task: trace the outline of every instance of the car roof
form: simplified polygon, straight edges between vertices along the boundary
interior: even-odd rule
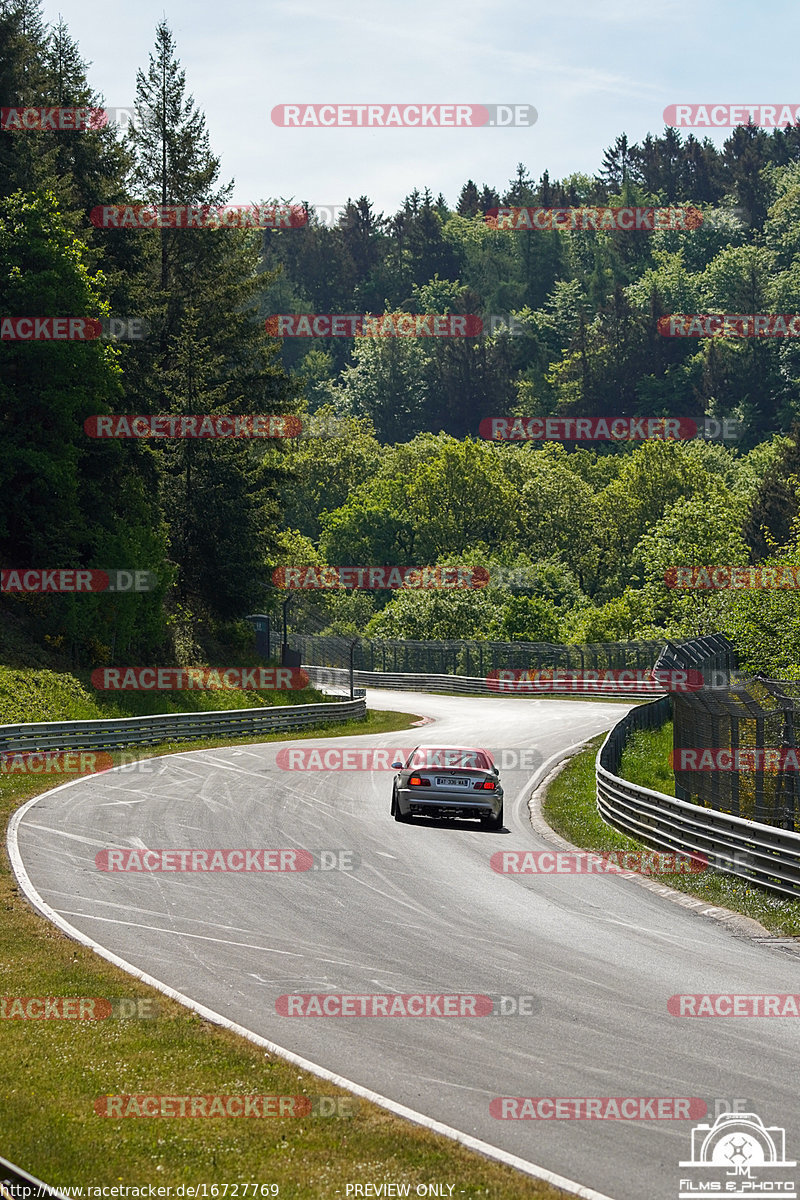
[[[421,751],[428,754],[440,751],[453,751],[464,754],[480,754],[490,763],[494,762],[492,755],[487,751],[481,747],[469,746],[463,746],[448,744],[443,744],[431,745],[421,744],[414,747],[408,760]]]
[[[415,750],[419,749],[428,750],[449,749],[472,752],[478,751],[485,754],[489,753],[481,747],[460,745],[454,744],[438,743],[436,744],[420,744],[413,748]]]

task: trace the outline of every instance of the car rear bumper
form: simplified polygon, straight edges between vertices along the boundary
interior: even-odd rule
[[[493,794],[491,798],[477,799],[457,797],[451,800],[440,796],[428,798],[421,796],[418,790],[400,789],[397,794],[399,808],[402,815],[424,815],[433,817],[438,816],[449,818],[461,817],[474,819],[483,816],[498,816],[502,806],[502,795]]]

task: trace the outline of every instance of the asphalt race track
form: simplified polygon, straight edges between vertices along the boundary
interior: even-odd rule
[[[800,1158],[800,1099],[797,1086],[797,1020],[746,1018],[680,1019],[667,1014],[672,993],[800,993],[800,960],[774,947],[758,944],[623,878],[605,875],[505,876],[490,869],[490,855],[499,850],[548,848],[528,823],[526,800],[536,770],[504,771],[505,831],[494,834],[471,824],[398,824],[389,817],[391,772],[286,771],[275,768],[280,746],[411,746],[418,742],[480,745],[498,755],[501,748],[534,747],[543,764],[611,725],[627,710],[620,704],[553,699],[460,698],[370,691],[370,707],[410,710],[436,719],[420,728],[371,738],[355,737],[187,752],[157,760],[149,772],[116,770],[46,794],[26,809],[18,826],[18,849],[33,888],[70,925],[156,979],[260,1035],[383,1096],[618,1200],[676,1200],[690,1150],[691,1120],[497,1120],[489,1114],[492,1097],[699,1097],[707,1101],[712,1122],[716,1098],[741,1099],[769,1125],[785,1127],[787,1158]],[[293,848],[351,850],[361,859],[356,869],[269,874],[103,872],[94,863],[99,849],[132,848]],[[495,1017],[289,1017],[276,1014],[276,999],[284,993],[531,993],[539,1001],[535,1015]]]

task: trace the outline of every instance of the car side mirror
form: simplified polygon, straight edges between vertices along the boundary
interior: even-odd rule
[[[404,765],[401,761],[397,760],[397,761],[392,762],[391,767],[393,769],[402,769]]]
[[[499,777],[499,770],[497,766],[493,764],[492,770],[494,774],[498,777]]]

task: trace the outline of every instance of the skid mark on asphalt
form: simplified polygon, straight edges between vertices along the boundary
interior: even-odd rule
[[[31,822],[27,822],[24,829],[35,829],[56,835],[58,837],[77,841],[89,845],[105,848],[105,842],[99,841],[95,839],[82,835],[75,834],[36,823]]]
[[[107,917],[102,917],[95,914],[68,910],[62,910],[60,915],[81,918],[97,922],[142,929],[163,934],[169,934],[183,938],[202,940],[226,946],[254,949],[262,952],[302,958],[304,954],[249,943],[237,942],[228,939],[218,938],[177,930]]]
[[[91,902],[113,908],[122,909],[131,914],[160,917],[166,915],[160,910],[154,910],[108,900],[97,897],[93,897]],[[232,932],[255,934],[256,930],[209,921],[203,918],[194,918],[175,915],[173,919],[193,923],[200,923],[208,927],[218,928]],[[52,890],[47,890],[48,897],[61,897],[67,900],[81,901],[86,899],[84,895]]]

